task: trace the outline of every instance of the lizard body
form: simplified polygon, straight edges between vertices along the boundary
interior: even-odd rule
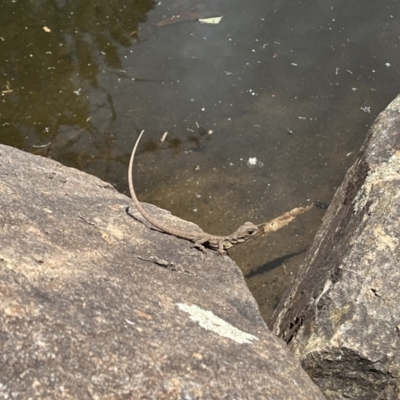
[[[173,228],[168,226],[149,215],[140,202],[137,197],[134,189],[132,177],[132,170],[135,153],[141,138],[144,132],[144,129],[140,134],[133,148],[129,164],[128,177],[129,188],[132,199],[135,205],[142,216],[155,227],[168,234],[194,242],[194,247],[204,251],[204,244],[208,244],[209,247],[217,251],[221,254],[225,253],[225,250],[229,248],[233,245],[245,241],[254,235],[259,231],[258,227],[251,222],[247,222],[242,225],[235,231],[231,234],[227,236],[218,236],[209,234],[205,232],[191,231],[185,231]]]

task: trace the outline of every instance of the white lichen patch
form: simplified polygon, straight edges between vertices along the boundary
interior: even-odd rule
[[[395,239],[395,238],[391,236],[386,234],[382,226],[378,226],[374,228],[374,235],[376,242],[376,246],[378,250],[383,251],[387,249],[388,249],[392,252],[393,252],[397,249],[398,243]]]
[[[384,163],[376,168],[376,169],[369,173],[362,187],[356,197],[354,202],[353,209],[354,213],[356,214],[363,209],[367,202],[371,191],[374,186],[379,183],[396,180],[400,180],[400,154],[396,153],[386,162],[388,163]]]
[[[195,322],[198,322],[201,327],[205,329],[213,332],[219,335],[230,339],[240,344],[251,344],[253,340],[259,340],[258,338],[252,335],[242,331],[233,326],[224,320],[218,317],[210,311],[204,310],[199,307],[195,305],[189,305],[181,303],[177,303],[177,305],[180,310],[184,311],[190,315],[190,319]]]

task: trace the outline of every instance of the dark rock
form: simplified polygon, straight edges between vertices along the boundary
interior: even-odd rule
[[[400,399],[400,157],[400,95],[376,119],[361,150],[359,158],[348,172],[342,185],[337,191],[305,261],[292,286],[282,300],[270,323],[275,333],[286,341],[307,371],[329,399]]]
[[[268,331],[238,268],[230,258],[209,250],[204,254],[190,247],[190,243],[149,228],[126,213],[130,200],[99,179],[61,165],[50,160],[29,155],[9,147],[0,147],[0,398],[26,399],[30,398],[99,399],[323,399],[322,395],[281,340]],[[147,205],[155,216],[187,227],[186,223],[155,207]]]

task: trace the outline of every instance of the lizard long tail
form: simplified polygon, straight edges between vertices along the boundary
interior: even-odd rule
[[[163,231],[188,240],[192,240],[191,235],[185,232],[176,229],[168,228],[158,221],[149,215],[144,209],[137,197],[134,188],[132,176],[133,163],[136,150],[138,146],[140,140],[145,130],[142,130],[133,148],[129,164],[128,175],[128,181],[130,193],[133,201],[138,210],[146,220],[152,224],[155,227]]]

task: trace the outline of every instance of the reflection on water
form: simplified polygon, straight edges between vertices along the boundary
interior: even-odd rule
[[[0,139],[2,143],[13,145],[30,151],[34,148],[43,148],[44,144],[49,143],[45,148],[46,154],[59,149],[56,158],[67,156],[72,165],[79,166],[78,160],[82,153],[91,154],[90,147],[95,146],[97,154],[104,147],[116,118],[113,94],[100,76],[109,74],[114,79],[121,75],[122,63],[120,52],[121,48],[130,49],[137,42],[138,23],[145,21],[147,12],[154,7],[154,1],[125,2],[116,8],[114,2],[104,1],[88,2],[74,1],[56,2],[41,0],[29,2],[4,2],[0,5],[1,47],[2,56],[0,62],[2,98]],[[85,143],[68,155],[63,153],[81,140]]]
[[[36,0],[29,2],[3,2],[0,6],[0,88],[2,92],[0,114],[0,142],[56,159],[66,164],[94,174],[126,192],[126,172],[130,150],[138,132],[145,128],[147,136],[139,148],[135,175],[138,195],[142,200],[152,202],[200,225],[211,233],[230,233],[245,221],[265,222],[293,208],[317,200],[328,203],[348,168],[355,159],[368,127],[376,116],[399,92],[400,4],[395,0],[370,1],[360,0],[288,1],[255,1],[246,7],[238,0],[191,2],[184,0],[157,3],[153,1],[60,1]],[[243,270],[266,318],[284,289],[289,284],[311,241],[323,214],[323,210],[313,209],[276,234],[238,246],[231,253]],[[201,25],[196,18],[224,16],[218,25]],[[164,132],[169,132],[165,143],[159,141]],[[257,167],[251,168],[251,160],[257,160]]]

